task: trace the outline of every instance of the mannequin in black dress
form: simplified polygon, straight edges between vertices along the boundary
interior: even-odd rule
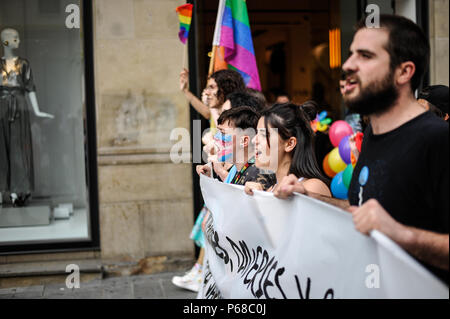
[[[24,206],[34,188],[33,157],[30,118],[30,111],[26,98],[28,96],[32,109],[37,117],[54,118],[54,116],[40,111],[37,101],[31,68],[28,61],[15,55],[13,51],[19,47],[20,40],[17,30],[8,28],[3,30],[0,35],[4,54],[1,60],[0,69],[1,73],[0,94],[0,202],[2,193],[8,192],[14,206]]]

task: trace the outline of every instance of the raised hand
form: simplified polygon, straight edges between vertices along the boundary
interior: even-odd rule
[[[184,92],[188,90],[189,72],[187,69],[183,69],[180,74],[179,85],[180,83],[180,90]]]

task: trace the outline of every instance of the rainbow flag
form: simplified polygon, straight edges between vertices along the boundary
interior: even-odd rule
[[[242,75],[247,86],[254,89],[261,90],[260,80],[255,56],[247,8],[245,0],[220,0],[213,45],[217,46],[214,58],[214,71],[225,68],[236,70]]]
[[[192,18],[192,13],[193,5],[191,4],[186,4],[180,6],[176,8],[176,13],[177,11],[180,23],[180,25],[179,38],[182,43],[185,44],[188,38],[190,26]]]

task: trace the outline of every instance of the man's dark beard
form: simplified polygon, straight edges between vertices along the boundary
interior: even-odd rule
[[[391,108],[398,97],[398,92],[393,83],[393,76],[394,74],[391,70],[388,75],[381,81],[372,85],[372,86],[361,90],[359,96],[350,100],[344,98],[345,103],[351,112],[358,113],[361,115],[381,114]]]

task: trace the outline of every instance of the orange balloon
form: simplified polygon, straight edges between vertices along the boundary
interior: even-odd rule
[[[324,159],[323,162],[323,168],[325,173],[328,177],[333,178],[337,173],[332,170],[329,166],[328,160],[329,154],[327,154]]]
[[[352,151],[351,153],[351,163],[353,167],[354,168],[356,164],[357,161]]]

